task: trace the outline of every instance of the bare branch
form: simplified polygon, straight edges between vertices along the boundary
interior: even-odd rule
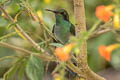
[[[86,39],[84,39],[84,41],[80,48],[80,54],[78,56],[78,68],[80,72],[78,73],[81,75],[85,76],[86,79],[84,80],[105,80],[105,79],[101,77],[92,71],[89,67],[87,61],[87,46]],[[86,0],[74,0],[74,9],[75,17],[76,31],[77,37],[81,37],[81,32],[86,32],[86,25],[85,18],[85,14],[84,1]],[[77,77],[76,76],[76,80],[81,80],[81,78]]]
[[[29,55],[33,55],[38,57],[42,60],[47,61],[51,61],[56,62],[56,58],[50,55],[44,54],[46,53],[42,54],[36,53],[22,48],[14,46],[10,44],[4,42],[0,42],[0,46],[9,48],[15,50],[22,52]],[[74,65],[71,61],[67,61],[69,62],[66,62],[66,66],[72,70],[72,71],[76,72],[79,76],[84,78],[83,74],[82,76],[80,71],[81,70],[78,70],[80,69],[75,66]]]
[[[92,34],[89,38],[90,39],[97,36],[105,33],[111,31],[111,29],[110,28],[106,28],[108,29],[101,30]]]
[[[2,46],[15,50],[25,53],[29,55],[31,55],[31,54],[38,57],[43,60],[48,61],[56,61],[56,59],[52,56],[45,54],[43,54],[32,52],[28,50],[18,47],[12,45],[7,43],[1,42],[0,41],[0,46]]]
[[[15,23],[13,18],[6,12],[2,6],[3,5],[0,5],[0,9],[8,19],[9,20],[17,26],[14,26],[18,29],[16,30],[20,30],[19,31],[31,44],[38,50],[44,51],[42,50],[44,49],[41,49],[39,45],[30,37],[29,36],[29,35],[25,33],[23,29],[21,28],[19,24]]]

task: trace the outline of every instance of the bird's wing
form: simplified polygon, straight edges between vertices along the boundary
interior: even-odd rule
[[[72,35],[75,35],[75,28],[73,24],[71,24],[70,29],[70,33],[71,31]]]
[[[53,26],[52,33],[54,34],[55,23]]]
[[[54,34],[54,29],[56,24],[54,24],[52,30],[53,36]],[[59,40],[56,41],[53,37],[53,42],[57,43],[58,41]]]

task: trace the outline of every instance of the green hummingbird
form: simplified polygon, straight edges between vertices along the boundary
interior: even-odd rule
[[[75,26],[70,22],[68,12],[67,11],[63,9],[59,9],[55,10],[45,9],[48,11],[50,11],[56,14],[55,15],[56,22],[53,27],[52,32],[55,36],[58,41],[63,44],[66,44],[69,40],[71,36],[75,36]],[[74,73],[71,69],[70,72],[74,75],[76,75],[76,73]]]
[[[50,11],[54,13],[55,13],[56,23],[53,27],[52,31],[58,41],[63,44],[67,43],[70,37],[70,36],[74,36],[75,34],[75,28],[73,24],[69,21],[69,16],[66,10],[62,9],[53,10],[47,9],[45,10]]]

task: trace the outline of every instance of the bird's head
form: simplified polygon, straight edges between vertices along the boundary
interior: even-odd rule
[[[65,20],[69,21],[69,16],[66,10],[62,9],[53,10],[47,9],[45,10],[50,11],[54,13],[55,13],[56,17],[61,17]]]

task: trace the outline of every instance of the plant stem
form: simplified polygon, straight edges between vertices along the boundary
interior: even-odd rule
[[[103,20],[98,20],[92,27],[88,32],[88,38],[92,33],[98,26],[102,21]]]
[[[112,30],[110,28],[106,28],[108,29],[101,30],[97,32],[92,34],[93,35],[90,35],[88,39],[90,39],[94,37],[98,36],[107,32],[110,32]]]
[[[17,26],[15,26],[18,31],[19,29],[19,31],[31,44],[38,50],[40,50],[44,52],[42,48],[40,48],[40,46],[30,37],[29,36],[29,35],[25,33],[23,29],[21,28],[19,24],[15,23],[14,19],[6,12],[2,6],[3,5],[0,5],[0,9],[8,19],[9,20],[14,24]]]
[[[53,57],[46,54],[41,54],[33,52],[30,51],[19,47],[14,46],[10,44],[6,43],[0,41],[0,46],[2,46],[15,50],[22,52],[29,55],[33,55],[38,57],[43,60],[48,61],[55,61],[57,60]]]
[[[0,46],[7,47],[8,48],[22,52],[28,55],[33,55],[38,57],[42,60],[47,61],[51,61],[56,62],[57,61],[55,57],[48,55],[47,54],[49,53],[45,54],[46,53],[42,54],[36,53],[22,48],[14,46],[10,44],[3,42],[0,41]],[[71,61],[67,61],[69,62],[66,62],[66,66],[72,70],[73,71],[77,73],[82,77],[84,76],[80,75],[80,71],[78,67],[77,69],[76,65],[75,67]]]
[[[18,57],[15,56],[7,56],[0,58],[0,62],[1,61],[8,59],[13,59]]]
[[[12,33],[7,34],[1,37],[0,36],[0,40],[5,39],[12,36],[16,34],[16,32],[12,32]]]
[[[80,54],[78,56],[78,69],[80,69],[79,72],[80,70],[79,74],[84,76],[85,78],[86,79],[79,77],[81,78],[77,77],[76,76],[76,80],[82,80],[80,79],[87,80],[105,80],[105,79],[101,77],[92,71],[89,67],[87,61],[87,46],[86,39],[84,39],[83,43],[80,48]],[[77,37],[80,37],[81,33],[82,32],[86,32],[86,25],[85,18],[85,14],[84,1],[86,0],[74,0],[74,9],[75,17],[76,31]],[[95,28],[96,30],[97,25],[99,22],[95,24],[92,28],[89,33],[93,32],[94,30]]]
[[[84,2],[84,0],[74,0],[74,11],[75,17],[76,31],[77,37],[80,37],[82,32],[86,32],[86,28],[85,17]],[[80,48],[80,52],[81,52],[78,56],[78,66],[79,68],[83,68],[87,66],[86,62],[87,64],[87,47],[86,40],[84,40],[84,41]],[[82,66],[81,64],[82,61]]]

